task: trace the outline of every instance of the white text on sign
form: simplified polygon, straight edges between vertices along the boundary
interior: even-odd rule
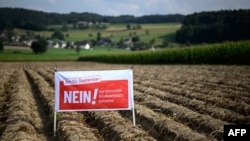
[[[92,97],[92,92],[90,91],[64,91],[64,103],[90,103],[94,104],[96,103],[95,101],[98,93],[98,89],[94,89],[94,93],[93,91],[94,94],[92,98],[91,95]]]

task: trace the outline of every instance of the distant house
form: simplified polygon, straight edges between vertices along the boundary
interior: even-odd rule
[[[108,23],[100,22],[102,23],[96,23],[96,25],[100,28],[104,28],[108,26],[110,24]]]
[[[133,45],[133,43],[132,38],[128,38],[124,40],[123,43],[124,44],[127,46],[132,47]]]
[[[105,37],[107,38],[101,38],[99,41],[100,44],[104,45],[108,45],[113,43],[112,39],[109,37]]]
[[[25,46],[31,46],[32,44],[35,40],[34,41],[32,40],[26,40],[21,43]]]
[[[78,21],[77,24],[77,28],[80,28],[92,26],[94,24],[92,22],[82,21]]]
[[[66,48],[67,46],[66,42],[62,40],[54,40],[56,41],[51,40],[47,40],[47,47],[50,48]]]
[[[75,49],[78,45],[80,49],[89,50],[91,48],[89,43],[86,41],[79,41],[74,43],[74,47]]]
[[[2,32],[0,35],[0,39],[7,39],[7,37],[6,33]]]
[[[59,43],[61,48],[66,48],[67,47],[67,43],[65,41],[61,40],[60,41]]]
[[[49,48],[53,48],[53,41],[51,40],[47,40],[47,47]]]
[[[59,48],[60,47],[59,44],[60,43],[54,42],[53,44],[53,48]]]

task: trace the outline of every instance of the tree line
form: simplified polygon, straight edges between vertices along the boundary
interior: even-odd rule
[[[114,23],[156,23],[177,22],[181,22],[185,16],[180,14],[160,15],[149,15],[145,16],[137,17],[131,15],[111,16],[103,16],[98,14],[85,12],[84,13],[80,13],[72,12],[68,14],[50,13],[45,12],[41,11],[30,10],[21,8],[0,8],[0,31],[4,29],[10,29],[17,28],[35,30],[44,30],[47,25],[64,24],[73,24],[79,21],[95,22]]]
[[[182,43],[210,43],[228,41],[246,40],[250,39],[250,32],[249,28],[250,22],[250,10],[244,10],[241,9],[237,10],[224,10],[209,12],[204,12],[196,13],[189,15],[186,16],[182,22],[182,26],[181,29],[176,32],[176,41]]]

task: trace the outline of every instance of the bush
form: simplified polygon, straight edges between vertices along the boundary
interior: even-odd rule
[[[4,48],[3,42],[0,40],[0,52],[2,52]]]
[[[34,41],[31,46],[32,51],[36,54],[43,53],[45,53],[47,50],[47,43],[45,39],[39,39],[38,41]]]

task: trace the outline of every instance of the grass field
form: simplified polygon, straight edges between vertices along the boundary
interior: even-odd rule
[[[121,50],[115,48],[109,47],[97,47],[90,51],[91,50],[81,50],[78,54],[75,49],[57,49],[49,48],[46,53],[42,54],[34,54],[31,49],[30,47],[8,46],[6,46],[3,52],[0,52],[0,61],[74,61],[78,59],[81,56],[97,55],[104,54],[110,54],[114,53],[121,52]]]
[[[112,41],[118,41],[122,38],[125,39],[132,35],[138,35],[141,41],[145,42],[149,42],[150,40],[155,39],[155,45],[161,45],[164,39],[167,39],[169,43],[174,43],[174,37],[175,33],[180,27],[180,23],[167,23],[163,24],[141,24],[142,29],[131,30],[127,30],[126,24],[113,24],[109,25],[107,29],[95,29],[91,28],[86,30],[75,30],[71,29],[67,32],[62,33],[69,36],[65,36],[67,41],[71,42],[75,41],[79,41],[93,39],[95,40],[98,32],[100,32],[102,37],[112,37]],[[115,47],[94,47],[94,51],[86,51],[82,50],[78,55],[74,49],[49,49],[45,54],[41,54],[35,55],[29,47],[17,47],[5,46],[4,51],[0,53],[0,61],[70,61],[77,60],[81,56],[107,54],[127,52],[127,51],[114,48]],[[46,38],[52,37],[50,36],[54,33],[51,31],[40,31],[35,33],[35,35],[39,35]],[[22,35],[26,35],[27,31],[19,29],[15,29],[14,31],[17,35],[21,36]],[[52,25],[47,28],[60,28],[60,25]],[[131,26],[136,26],[136,24],[131,24]],[[73,27],[70,24],[69,27]],[[145,32],[148,31],[148,34]]]

